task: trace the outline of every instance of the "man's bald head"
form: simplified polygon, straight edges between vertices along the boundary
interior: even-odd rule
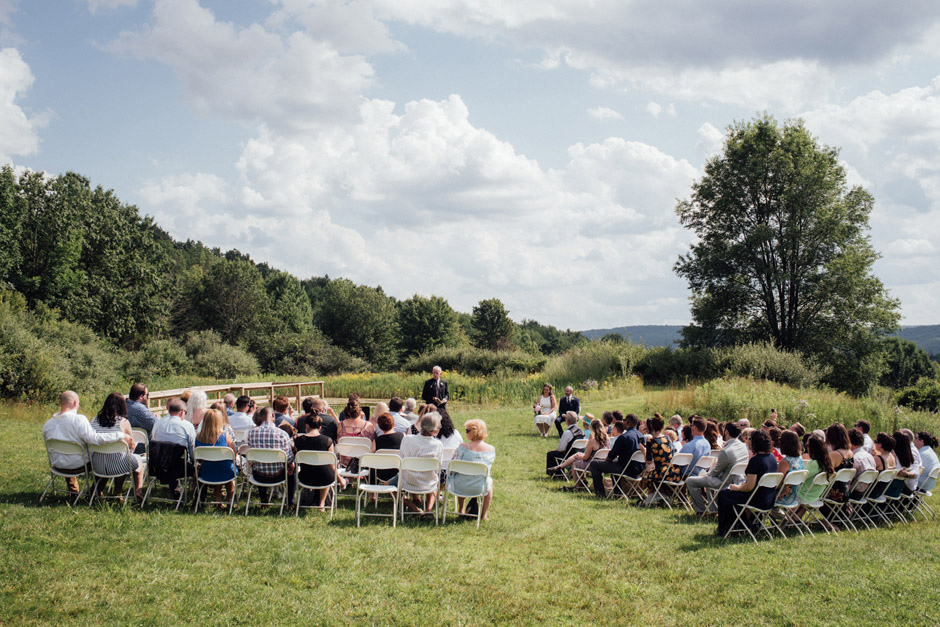
[[[79,397],[74,391],[66,390],[60,396],[60,409],[64,410],[73,410],[77,408],[79,404]]]

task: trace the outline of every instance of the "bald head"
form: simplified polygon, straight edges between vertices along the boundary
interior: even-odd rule
[[[79,404],[79,397],[74,391],[66,390],[60,396],[60,409],[63,411],[74,410],[78,408]]]

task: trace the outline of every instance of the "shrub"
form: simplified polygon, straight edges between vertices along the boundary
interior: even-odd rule
[[[816,384],[822,376],[821,370],[813,360],[804,358],[799,352],[789,352],[780,350],[768,343],[751,343],[718,350],[718,368],[726,376],[739,376],[771,380],[800,387],[807,387]]]
[[[539,371],[546,363],[545,357],[516,350],[506,350],[496,351],[485,349],[466,347],[443,347],[408,359],[402,367],[407,372],[428,372],[437,364],[443,369],[468,374],[487,375],[502,370],[513,372],[525,372],[530,373]]]
[[[634,368],[646,351],[642,346],[624,342],[622,338],[619,342],[602,341],[589,343],[571,349],[550,359],[543,372],[544,378],[560,386],[567,385],[580,386],[586,381],[592,380],[598,382],[632,374]]]
[[[715,351],[707,348],[686,348],[675,350],[670,347],[655,347],[648,350],[638,361],[634,369],[635,373],[641,376],[646,384],[661,385],[672,383],[682,383],[691,380],[707,380],[717,375],[718,369]]]
[[[915,385],[902,389],[897,395],[897,403],[899,406],[908,407],[915,410],[936,412],[940,410],[940,381],[925,377],[921,377]]]
[[[138,351],[127,355],[124,366],[124,376],[131,381],[148,381],[156,377],[169,377],[177,375],[190,373],[193,368],[185,349],[178,342],[171,340],[153,340]]]
[[[265,372],[299,376],[328,375],[352,372],[362,372],[368,369],[367,362],[334,345],[319,332],[310,332],[300,333],[284,332],[266,340],[263,345],[253,347],[253,351]]]
[[[260,370],[258,362],[253,355],[241,348],[224,343],[219,334],[211,330],[188,333],[184,343],[185,350],[191,362],[193,374],[200,376],[208,376],[216,378],[231,378],[239,376],[256,374]]]

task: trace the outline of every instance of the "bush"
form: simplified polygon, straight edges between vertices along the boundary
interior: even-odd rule
[[[253,346],[253,351],[265,372],[278,374],[302,376],[325,375],[354,372],[363,372],[369,368],[367,362],[334,345],[319,332],[310,332],[300,333],[285,332],[276,335],[261,346]]]
[[[799,387],[808,387],[816,384],[821,379],[822,371],[812,360],[804,358],[799,352],[789,352],[780,350],[768,343],[752,343],[726,348],[718,351],[718,368],[726,376],[738,376],[770,380]]]
[[[905,388],[898,393],[897,398],[897,402],[899,406],[907,407],[915,410],[936,412],[940,410],[940,381],[924,377],[917,381],[915,385]]]
[[[623,341],[622,336],[620,341],[607,341],[593,342],[576,347],[550,359],[543,372],[544,378],[559,386],[570,385],[577,387],[590,380],[598,382],[632,374],[635,367],[647,350],[641,346]]]
[[[251,375],[258,373],[260,369],[258,362],[253,355],[241,348],[224,343],[219,334],[211,330],[188,333],[183,345],[192,365],[191,371],[198,376],[207,376],[217,378],[230,378]]]
[[[533,373],[542,369],[546,362],[545,357],[516,350],[504,350],[496,351],[485,349],[465,347],[443,347],[408,359],[402,367],[407,372],[429,372],[433,366],[438,365],[445,370],[461,372],[465,374],[488,375],[500,371]]]
[[[192,372],[192,366],[185,350],[178,342],[171,340],[154,340],[136,352],[127,354],[124,366],[124,376],[131,381],[148,381],[156,377],[169,377],[182,374],[186,374]]]
[[[715,351],[711,349],[689,348],[675,350],[670,347],[655,347],[648,350],[639,360],[634,368],[634,372],[643,378],[644,384],[665,385],[671,383],[682,383],[692,380],[706,380],[717,376],[718,368]]]

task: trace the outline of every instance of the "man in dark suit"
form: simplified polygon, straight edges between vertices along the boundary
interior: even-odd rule
[[[573,395],[573,389],[570,385],[565,388],[565,396],[559,400],[558,415],[554,422],[560,438],[563,433],[562,423],[564,422],[564,417],[567,412],[572,411],[580,417],[580,402],[579,398]]]
[[[639,448],[641,436],[636,427],[638,420],[637,416],[633,413],[625,415],[623,423],[615,422],[613,428],[613,435],[617,437],[609,453],[606,461],[592,461],[588,468],[592,476],[595,495],[600,498],[606,498],[606,493],[603,476],[605,473],[620,474],[627,468],[627,474],[636,477],[643,471],[643,462],[630,462],[630,458]]]
[[[448,398],[448,386],[447,382],[441,379],[442,370],[439,365],[432,368],[432,378],[427,380],[424,385],[422,396],[423,401],[428,404],[434,404],[439,409],[445,408]]]

